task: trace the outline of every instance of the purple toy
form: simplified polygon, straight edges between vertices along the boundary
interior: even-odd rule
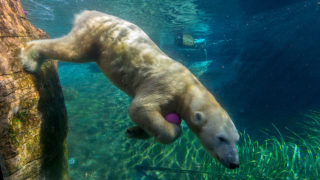
[[[165,118],[168,122],[179,125],[181,124],[181,120],[179,116],[177,115],[179,114],[174,113],[170,113],[166,115]]]
[[[24,10],[24,14],[27,15],[30,13],[26,10]]]

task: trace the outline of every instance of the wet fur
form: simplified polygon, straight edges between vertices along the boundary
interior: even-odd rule
[[[21,51],[20,58],[22,66],[29,71],[35,71],[39,70],[43,62],[53,59],[58,59],[63,61],[80,63],[95,61],[101,70],[110,80],[114,84],[134,99],[129,108],[130,119],[138,125],[131,132],[141,132],[145,135],[142,137],[153,136],[158,142],[166,144],[170,143],[180,136],[181,131],[180,126],[168,122],[163,118],[167,113],[176,112],[185,120],[188,125],[197,136],[208,151],[215,151],[210,143],[210,139],[214,139],[215,134],[208,134],[204,129],[212,128],[212,131],[221,132],[230,139],[234,145],[238,135],[231,119],[211,94],[186,67],[170,58],[157,47],[155,43],[137,26],[122,19],[95,11],[85,11],[76,16],[73,29],[69,34],[60,38],[47,40],[38,40],[27,43],[26,47]],[[194,114],[199,111],[202,112],[205,118],[201,124],[194,120]]]

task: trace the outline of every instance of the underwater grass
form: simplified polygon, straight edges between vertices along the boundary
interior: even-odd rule
[[[239,169],[231,170],[224,167],[205,152],[194,135],[187,127],[183,127],[183,132],[180,138],[170,145],[163,145],[156,142],[152,139],[141,141],[125,138],[124,129],[133,125],[127,114],[130,99],[108,82],[102,73],[88,74],[87,68],[78,69],[78,65],[74,67],[61,67],[60,71],[67,68],[69,74],[71,70],[79,75],[74,77],[68,76],[63,79],[63,86],[74,88],[78,95],[72,98],[67,99],[66,104],[70,121],[70,132],[68,137],[69,151],[69,158],[74,161],[69,167],[71,179],[171,179],[258,179],[319,179],[320,161],[320,142],[319,138],[320,132],[320,111],[310,111],[305,115],[306,119],[300,127],[304,128],[304,134],[299,128],[299,133],[288,130],[292,133],[291,138],[283,137],[276,127],[271,132],[277,132],[276,136],[271,136],[267,139],[262,141],[253,140],[245,131],[241,135],[241,139],[238,147],[241,164]]]
[[[217,175],[222,178],[249,179],[320,179],[320,173],[320,111],[311,111],[305,115],[308,119],[304,124],[305,135],[303,137],[292,131],[293,135],[290,139],[290,141],[285,141],[279,130],[274,126],[279,135],[280,136],[273,136],[259,143],[258,141],[252,140],[247,133],[241,133],[241,141],[238,147],[241,165],[239,169],[233,170],[229,170],[223,167],[219,162],[211,160],[211,157],[207,156],[207,161],[203,163],[203,167],[208,172],[205,179],[210,179],[213,175]]]
[[[159,171],[163,173],[173,173],[180,174],[201,175],[199,179],[320,179],[320,111],[311,111],[304,115],[307,119],[302,126],[305,132],[304,134],[300,135],[288,129],[293,135],[286,141],[277,127],[273,126],[278,134],[262,141],[253,140],[247,132],[240,133],[241,137],[241,141],[238,146],[239,157],[241,164],[240,168],[234,170],[230,170],[226,168],[217,161],[212,159],[209,155],[205,154],[201,166],[200,170],[192,170],[157,167],[137,167],[146,171]]]

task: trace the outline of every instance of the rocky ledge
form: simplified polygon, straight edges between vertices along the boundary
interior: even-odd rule
[[[21,4],[20,0],[0,0],[0,168],[0,178],[9,179],[68,179],[68,171],[66,137],[67,135],[67,115],[62,92],[57,72],[57,61],[52,61],[44,64],[40,72],[32,74],[25,72],[19,64],[18,59],[19,49],[25,45],[25,43],[33,39],[38,39],[47,38],[46,34],[42,31],[36,28],[28,21]]]

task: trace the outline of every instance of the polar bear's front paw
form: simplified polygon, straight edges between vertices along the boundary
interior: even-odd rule
[[[40,53],[33,47],[33,44],[29,43],[28,43],[26,48],[22,48],[20,52],[19,59],[20,59],[20,63],[24,69],[31,72],[35,72],[39,70],[41,65],[40,58]]]

